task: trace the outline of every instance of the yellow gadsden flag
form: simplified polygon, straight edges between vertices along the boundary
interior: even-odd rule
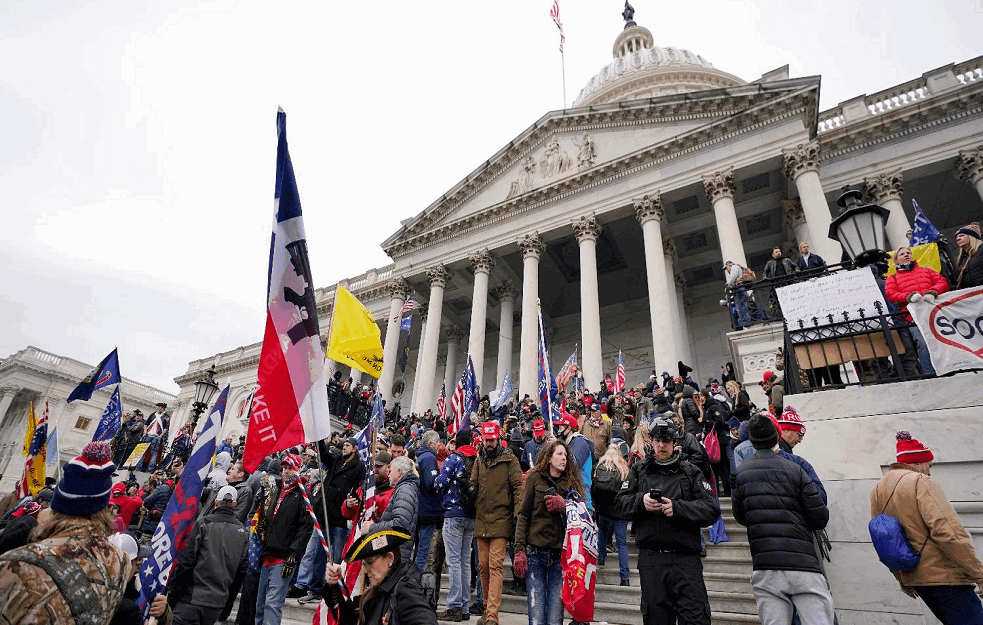
[[[33,400],[29,405],[29,413],[27,429],[23,449],[23,457],[27,458],[37,424],[36,416],[34,408]]]
[[[350,293],[339,284],[335,300],[327,357],[335,361],[355,368],[376,378],[381,374],[383,362],[383,353],[380,330],[370,312]]]

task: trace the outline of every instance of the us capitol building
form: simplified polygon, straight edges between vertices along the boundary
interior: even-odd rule
[[[470,353],[483,394],[498,388],[507,370],[518,393],[537,396],[537,299],[548,333],[555,371],[577,346],[587,389],[596,389],[605,373],[613,373],[622,350],[630,385],[646,380],[652,369],[674,373],[679,359],[693,367],[702,384],[730,360],[760,406],[761,373],[775,366],[775,350],[783,336],[780,322],[732,332],[728,311],[718,304],[724,293],[723,263],[729,260],[760,272],[776,244],[795,259],[800,241],[831,263],[840,261],[842,249],[827,236],[836,200],[845,186],[859,188],[889,212],[886,231],[892,249],[904,243],[913,217],[912,197],[951,242],[957,227],[983,218],[983,57],[936,68],[880,93],[860,95],[820,112],[820,76],[790,78],[787,65],[748,82],[686,49],[657,46],[649,30],[628,19],[612,45],[613,59],[584,86],[570,109],[548,112],[382,242],[393,263],[340,282],[372,312],[384,337],[384,368],[378,384],[390,406],[399,401],[404,414],[433,408],[443,383],[450,394]],[[786,396],[810,427],[810,441],[801,447],[829,490],[833,552],[830,576],[840,622],[925,623],[923,606],[899,593],[895,581],[877,560],[866,536],[869,492],[894,454],[894,430],[905,427],[938,451],[934,473],[944,484],[980,550],[983,546],[983,465],[967,431],[979,432],[980,392],[970,373],[949,378]],[[171,404],[172,433],[189,418],[195,381],[213,365],[217,379],[232,379],[226,432],[245,431],[246,399],[254,384],[261,345],[257,343],[196,360],[175,380],[182,390]],[[316,289],[320,328],[327,334],[337,285]],[[409,339],[392,320],[412,292],[419,303]],[[4,427],[27,416],[0,414]],[[328,361],[330,369],[350,370]]]

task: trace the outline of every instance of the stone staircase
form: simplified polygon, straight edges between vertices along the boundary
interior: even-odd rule
[[[755,602],[750,585],[752,565],[746,529],[733,519],[730,499],[721,499],[721,508],[730,542],[707,546],[707,557],[703,560],[705,581],[709,597],[714,625],[760,624],[757,615]],[[641,600],[637,568],[637,551],[629,537],[630,587],[620,586],[617,554],[608,554],[604,567],[598,568],[595,596],[595,623],[642,625]],[[283,625],[311,625],[315,605],[301,605],[294,599],[287,599],[283,609]],[[505,622],[505,614],[521,615],[524,623],[527,610],[526,596],[503,595],[501,610]],[[446,608],[448,579],[445,573],[442,578],[441,599],[437,611]],[[506,559],[505,584],[512,583],[511,568]]]

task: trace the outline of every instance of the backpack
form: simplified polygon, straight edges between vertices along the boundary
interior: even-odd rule
[[[477,455],[469,457],[457,452],[453,452],[464,460],[464,476],[458,480],[458,486],[461,505],[467,515],[473,518],[476,514],[477,487],[471,484],[471,477],[477,457]]]
[[[906,572],[915,568],[920,560],[920,551],[916,553],[908,542],[901,524],[896,518],[883,513],[901,480],[905,476],[901,477],[895,485],[880,514],[873,517],[868,525],[872,543],[880,561],[892,571]]]
[[[623,481],[621,474],[616,468],[606,468],[598,465],[591,482],[591,494],[595,499],[599,495],[605,497],[612,498],[620,492]]]
[[[754,282],[756,279],[756,275],[754,271],[750,268],[742,267],[742,274],[739,282]]]

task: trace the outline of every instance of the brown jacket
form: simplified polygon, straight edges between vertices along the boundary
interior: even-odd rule
[[[983,564],[976,555],[970,538],[939,484],[931,477],[915,471],[911,464],[893,464],[871,493],[871,517],[883,513],[898,519],[912,548],[921,555],[919,564],[909,572],[892,572],[905,587],[983,584]]]
[[[53,579],[40,566],[22,560],[39,560],[43,557],[64,571],[66,565],[58,562],[75,562],[88,579],[88,585],[92,591],[93,601],[77,603],[76,609],[88,610],[96,622],[109,623],[120,601],[129,576],[131,564],[124,553],[109,543],[97,530],[94,523],[84,518],[79,518],[74,524],[44,540],[11,551],[0,557],[0,623],[58,624],[75,622],[69,605]]]
[[[476,484],[478,489],[476,501],[475,538],[506,538],[511,540],[515,533],[515,523],[522,497],[522,474],[519,461],[507,448],[501,449],[496,457],[489,461],[483,446],[472,470],[471,483]]]
[[[562,549],[565,536],[565,510],[555,513],[548,511],[544,498],[548,489],[553,488],[556,494],[565,497],[572,485],[564,478],[557,479],[534,470],[529,472],[526,478],[523,496],[517,519],[515,538],[515,551],[524,551],[527,544],[537,547],[549,549]]]
[[[597,417],[598,426],[594,427],[592,423],[594,420],[591,416],[587,416],[584,420],[580,428],[580,432],[594,444],[595,450],[595,454],[598,458],[604,455],[610,443],[611,435],[612,420],[603,418],[598,412]]]

